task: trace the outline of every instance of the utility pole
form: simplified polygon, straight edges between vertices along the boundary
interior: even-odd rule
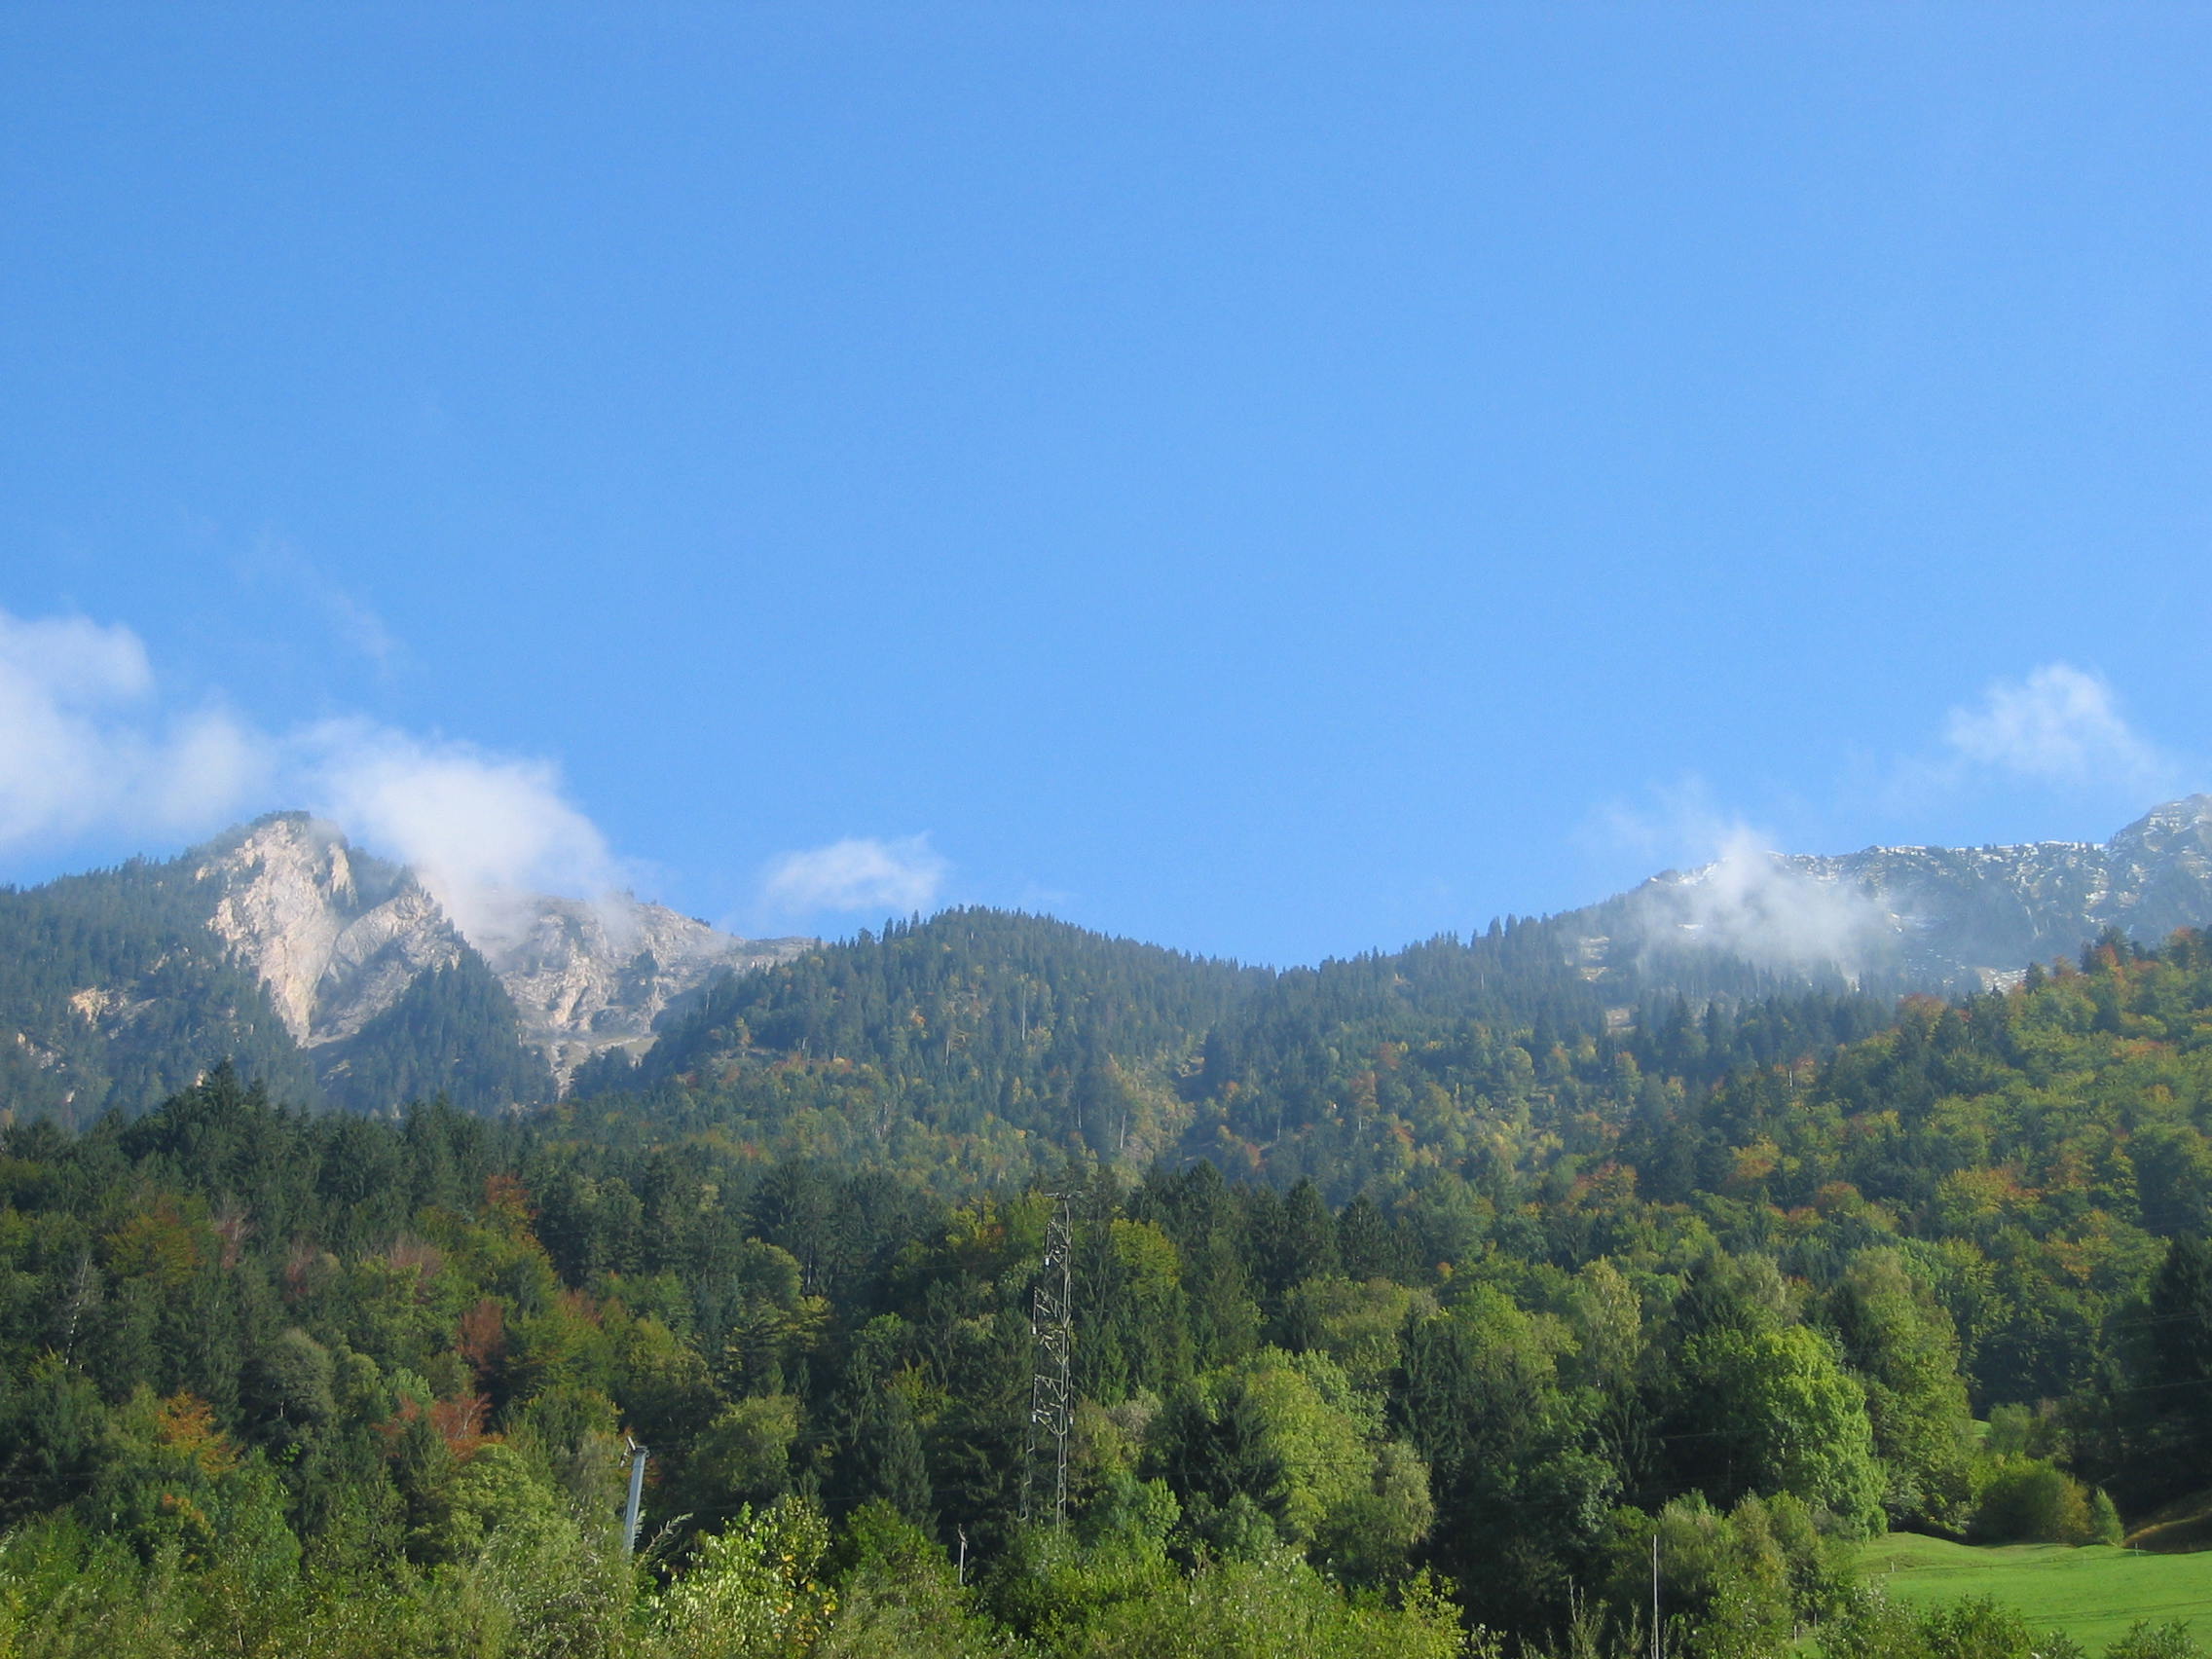
[[[643,1486],[647,1456],[647,1448],[626,1434],[625,1443],[631,1461],[624,1530],[625,1555],[634,1554],[640,1523]]]
[[[1652,1659],[1662,1659],[1662,1644],[1660,1615],[1659,1541],[1657,1522],[1655,1517],[1651,1547],[1652,1586],[1652,1607],[1651,1651]]]
[[[1048,1218],[1042,1275],[1033,1297],[1032,1336],[1034,1345],[1032,1396],[1024,1472],[1022,1513],[1024,1520],[1036,1520],[1043,1496],[1034,1490],[1047,1456],[1051,1459],[1051,1516],[1054,1526],[1065,1525],[1068,1462],[1072,1409],[1072,1205],[1068,1194],[1048,1194],[1052,1206]]]

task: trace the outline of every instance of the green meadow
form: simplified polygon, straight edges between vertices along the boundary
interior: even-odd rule
[[[2060,1629],[2095,1655],[2140,1619],[2159,1624],[2189,1619],[2199,1641],[2212,1636],[2212,1553],[2156,1554],[2110,1546],[2025,1545],[1975,1547],[1912,1534],[1892,1534],[1867,1547],[1861,1562],[1867,1578],[1899,1602],[1914,1606],[1984,1596],[2018,1609],[2034,1629]]]

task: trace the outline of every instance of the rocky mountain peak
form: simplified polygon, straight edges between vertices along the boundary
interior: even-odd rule
[[[2198,793],[2157,807],[2114,835],[2108,845],[2115,855],[2159,857],[2212,852],[2212,795]]]
[[[596,903],[541,896],[531,901],[535,919],[520,939],[499,948],[490,961],[513,999],[527,1036],[543,1049],[563,1088],[576,1064],[613,1046],[642,1047],[649,1041],[660,1017],[719,969],[743,971],[789,959],[812,944],[810,940],[747,940],[719,932],[706,923],[629,895],[609,895]]]
[[[2111,928],[2153,941],[2181,927],[2212,925],[2212,795],[2194,795],[2157,807],[2102,843],[2055,841],[1981,847],[1879,846],[1841,856],[1750,855],[1653,879],[1619,902],[1627,915],[1607,927],[1641,951],[1713,945],[1778,971],[1818,968],[1899,985],[1964,990],[2015,980],[2028,963],[2073,952]]]
[[[302,813],[277,813],[197,848],[192,874],[213,897],[208,927],[261,977],[294,1040],[311,1049],[350,1037],[393,1003],[423,973],[455,966],[471,947],[431,892],[411,871],[354,848],[339,828]],[[615,894],[594,902],[528,894],[516,902],[525,923],[517,935],[488,943],[484,956],[513,1001],[525,1039],[542,1050],[563,1086],[577,1063],[608,1048],[648,1042],[659,1017],[719,969],[745,970],[788,959],[814,942],[806,940],[745,940],[663,906]]]
[[[298,813],[272,815],[208,845],[193,875],[216,893],[208,927],[256,971],[296,1041],[309,1048],[348,1037],[389,1005],[424,971],[454,966],[467,946],[433,897],[408,872],[352,848],[336,827]]]

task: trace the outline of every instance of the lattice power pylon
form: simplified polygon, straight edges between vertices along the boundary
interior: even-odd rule
[[[1049,1483],[1051,1519],[1055,1526],[1065,1524],[1067,1497],[1068,1450],[1074,1401],[1072,1385],[1072,1206],[1068,1195],[1051,1194],[1042,1274],[1034,1295],[1032,1328],[1034,1349],[1032,1390],[1022,1509],[1024,1520],[1041,1520],[1039,1486]]]

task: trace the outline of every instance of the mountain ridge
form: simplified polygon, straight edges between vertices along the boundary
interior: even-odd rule
[[[788,958],[812,940],[743,941],[660,905],[614,894],[593,903],[536,894],[511,895],[517,929],[479,951],[418,873],[354,846],[338,828],[300,812],[277,812],[232,829],[166,861],[140,861],[0,894],[0,1110],[82,1118],[110,1108],[139,1112],[232,1055],[289,1098],[377,1110],[440,1091],[480,1109],[554,1098],[580,1062],[618,1046],[648,1046],[657,1022],[724,967],[742,971]]]
[[[499,936],[471,942],[420,874],[354,846],[338,828],[298,812],[269,814],[156,865],[144,862],[0,895],[0,1109],[39,1112],[140,1111],[231,1053],[288,1097],[383,1112],[435,1092],[484,1111],[583,1093],[715,1089],[719,1077],[745,1077],[753,1123],[800,1107],[796,1084],[774,1068],[867,1058],[877,1082],[823,1081],[824,1099],[875,1088],[872,1119],[989,1092],[987,1113],[1045,1134],[1065,1116],[1111,1126],[1112,1146],[1164,1145],[1190,1118],[1192,1067],[1233,1136],[1257,1147],[1326,1100],[1272,1093],[1266,1112],[1231,1085],[1245,1056],[1320,1041],[1304,1066],[1316,1079],[1338,1063],[1312,1022],[1436,1033],[1455,1021],[1527,1033],[1531,1055],[1578,1033],[1617,1038],[1670,1007],[1747,1006],[1775,995],[1969,994],[2016,981],[2028,963],[2074,951],[2114,928],[2146,940],[2212,920],[2212,795],[2157,806],[2102,842],[2035,842],[1998,847],[1876,846],[1838,856],[1737,851],[1692,871],[1668,870],[1596,904],[1478,934],[1278,972],[1211,962],[1065,924],[999,925],[988,911],[947,911],[924,938],[746,940],[628,894],[586,900],[508,893]],[[978,1068],[959,1058],[971,1043],[996,1056]],[[1166,996],[1149,1014],[1127,997]]]
[[[1716,940],[1752,961],[1787,967],[1825,963],[1853,981],[1957,993],[2015,983],[2028,964],[2071,951],[2112,930],[2153,941],[2182,927],[2212,923],[2212,795],[2194,794],[2156,806],[2101,842],[2047,841],[1954,848],[1930,845],[1874,846],[1842,855],[1743,853],[1686,871],[1665,871],[1596,910],[1615,906],[1615,928],[1625,923],[1632,948],[1645,951]]]

